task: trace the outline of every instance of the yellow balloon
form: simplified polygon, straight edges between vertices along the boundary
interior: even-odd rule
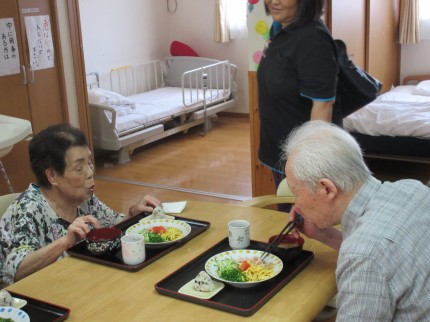
[[[269,28],[266,22],[262,20],[261,20],[257,22],[255,26],[255,30],[258,34],[263,35],[267,33]]]

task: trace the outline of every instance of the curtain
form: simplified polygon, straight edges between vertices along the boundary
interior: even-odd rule
[[[400,21],[399,40],[400,44],[418,44],[420,41],[419,15],[419,0],[401,0],[400,17]]]
[[[247,0],[216,0],[215,21],[215,42],[227,42],[234,39],[246,38],[248,33],[247,28],[247,19],[246,15],[247,9]]]
[[[225,1],[221,0],[216,0],[215,21],[215,42],[222,42],[220,43],[229,42],[230,40],[230,34],[228,26],[227,16],[226,12],[227,12],[226,4]]]

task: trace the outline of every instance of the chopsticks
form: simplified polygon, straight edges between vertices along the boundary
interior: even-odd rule
[[[264,252],[260,258],[261,258],[262,261],[283,239],[289,233],[298,225],[303,221],[303,217],[299,214],[296,213],[295,220],[293,221],[289,221],[279,234],[269,245]]]

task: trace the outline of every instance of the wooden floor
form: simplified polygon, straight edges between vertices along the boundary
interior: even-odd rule
[[[233,203],[239,203],[243,200],[250,198],[252,194],[251,177],[250,142],[250,134],[249,120],[245,118],[220,117],[213,121],[213,128],[204,136],[200,135],[201,127],[191,128],[187,134],[181,133],[138,149],[133,153],[131,161],[125,164],[118,165],[106,155],[96,155],[96,171],[97,195],[103,199],[108,198],[107,204],[119,211],[125,211],[131,203],[144,194],[149,193],[156,195],[161,201],[200,200]]]
[[[129,205],[145,193],[155,194],[161,201],[200,200],[233,203],[238,203],[252,196],[251,175],[250,144],[250,127],[248,118],[238,118],[222,116],[213,121],[213,129],[204,136],[200,135],[201,127],[191,128],[187,134],[181,133],[138,149],[133,154],[130,162],[118,165],[106,155],[96,155],[97,194],[113,208],[120,211],[125,211]],[[376,177],[381,180],[396,180],[404,178],[411,178],[426,182],[430,177],[430,165],[386,160],[366,159],[369,167]]]

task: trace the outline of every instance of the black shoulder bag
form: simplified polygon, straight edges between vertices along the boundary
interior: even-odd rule
[[[336,101],[340,104],[340,110],[343,117],[345,117],[351,114],[374,100],[378,95],[383,85],[381,82],[354,64],[348,57],[346,45],[342,40],[336,39],[335,42],[337,47],[339,71],[336,97]]]

